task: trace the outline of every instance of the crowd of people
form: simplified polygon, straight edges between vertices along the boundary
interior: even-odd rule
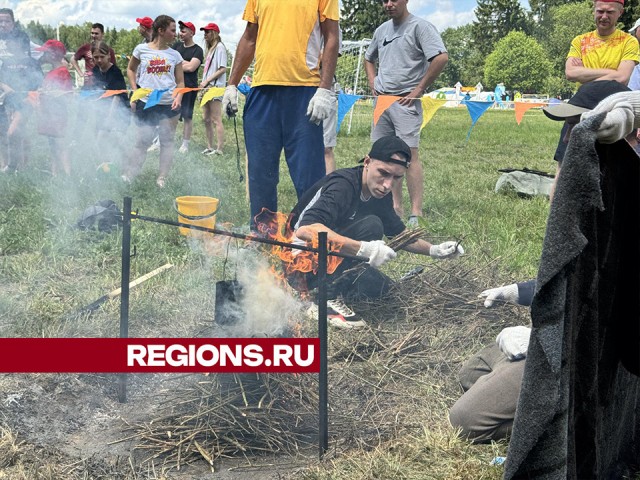
[[[131,55],[125,74],[117,67],[115,52],[104,40],[104,26],[100,23],[92,23],[90,33],[90,41],[82,45],[67,62],[67,50],[63,42],[50,38],[40,47],[34,48],[26,33],[18,27],[12,9],[2,8],[0,12],[0,135],[0,171],[12,173],[25,166],[30,144],[25,128],[30,118],[35,118],[38,133],[48,140],[52,175],[71,174],[69,151],[73,128],[94,120],[98,141],[117,146],[122,170],[122,180],[129,183],[140,172],[148,151],[159,149],[159,170],[156,181],[157,187],[164,187],[173,163],[175,134],[179,119],[183,122],[182,144],[177,152],[187,154],[193,129],[193,114],[197,98],[210,87],[225,87],[227,57],[218,26],[212,22],[201,28],[205,35],[206,52],[192,40],[197,30],[192,22],[176,20],[166,15],[136,18],[141,39]],[[202,154],[221,155],[224,143],[220,96],[205,104],[203,114],[208,146]],[[81,80],[80,100],[66,94],[74,91],[70,70]],[[135,140],[131,149],[120,139],[133,126]],[[97,150],[98,164],[113,162],[113,158],[106,158],[103,151]],[[77,118],[70,118],[70,105],[75,101]],[[183,87],[200,88],[200,91],[173,91]],[[205,66],[201,82],[199,73],[203,62]],[[152,98],[158,91],[162,92],[159,98]],[[131,91],[143,93],[130,95]],[[216,136],[214,144],[214,124]]]
[[[165,16],[137,18],[143,41],[134,49],[126,73],[131,90],[146,89],[150,92],[130,101],[126,93],[100,100],[104,111],[99,134],[105,136],[128,128],[131,116],[136,126],[135,147],[125,162],[122,179],[129,182],[139,173],[156,137],[160,157],[157,187],[164,187],[173,162],[175,134],[179,117],[183,120],[183,140],[178,152],[189,152],[195,99],[204,91],[183,93],[178,89],[225,87],[224,94],[205,104],[203,114],[207,146],[202,155],[221,155],[225,143],[222,116],[238,113],[238,89],[255,59],[255,72],[243,111],[251,227],[257,231],[256,220],[263,210],[278,211],[279,158],[283,150],[298,199],[289,221],[295,242],[313,242],[321,230],[346,254],[368,257],[366,272],[345,281],[349,261],[329,277],[342,282],[329,301],[329,322],[343,328],[357,328],[367,324],[344,303],[348,296],[382,296],[392,281],[377,270],[397,255],[382,239],[402,234],[422,216],[424,172],[418,151],[422,115],[420,99],[449,61],[446,48],[434,25],[408,12],[408,0],[381,0],[389,19],[376,30],[366,54],[366,73],[373,94],[401,96],[381,117],[371,132],[372,147],[360,166],[336,170],[333,155],[336,108],[335,73],[340,41],[338,0],[291,0],[286,6],[275,0],[248,0],[242,17],[246,24],[227,80],[227,52],[215,22],[204,25],[205,51],[192,41],[197,29],[193,23]],[[624,8],[624,0],[594,0],[595,30],[575,37],[568,47],[565,77],[582,85],[570,102],[544,108],[547,117],[565,122],[555,154],[558,178],[573,126],[594,112],[606,114],[597,137],[604,142],[625,138],[633,144],[640,117],[640,96],[627,87],[637,88],[640,57],[638,42],[640,19],[627,34],[616,27]],[[4,156],[0,158],[3,170],[14,170],[23,162],[27,145],[21,127],[34,112],[38,114],[38,131],[51,142],[52,173],[71,171],[64,137],[67,120],[64,100],[46,93],[72,90],[63,44],[51,39],[38,49],[43,54],[38,63],[31,57],[28,37],[16,28],[12,10],[0,9],[0,35],[6,50],[0,50],[2,99],[0,115]],[[513,425],[531,330],[524,325],[505,328],[493,343],[467,362],[459,375],[464,393],[451,410],[450,421],[468,438],[478,442],[505,439]],[[91,41],[75,52],[70,65],[79,71],[78,60],[85,60],[84,89],[126,90],[124,76],[115,64],[114,52],[102,39],[104,28],[96,22],[91,28]],[[535,280],[482,291],[486,308],[503,301],[530,305],[536,288]],[[437,246],[420,239],[404,249],[439,259],[455,258],[465,252],[459,242],[447,241]],[[404,221],[402,182],[406,175],[411,211]],[[36,109],[26,92],[42,92]],[[304,288],[312,288],[316,279],[308,273]],[[146,106],[154,92],[162,92],[152,106]],[[45,77],[41,64],[51,65]]]

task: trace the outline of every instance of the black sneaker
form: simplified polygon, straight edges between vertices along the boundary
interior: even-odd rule
[[[366,322],[344,303],[343,298],[339,297],[335,299],[327,301],[327,320],[328,324],[340,329],[351,329],[362,328],[367,326]],[[318,319],[318,308],[315,303],[311,305],[308,311],[309,316],[314,319]]]

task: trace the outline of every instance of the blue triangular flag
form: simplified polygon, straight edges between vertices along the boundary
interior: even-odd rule
[[[465,104],[471,117],[472,123],[467,135],[467,141],[473,128],[473,127],[477,121],[483,114],[487,109],[491,107],[494,103],[493,101],[489,102],[483,101],[466,101]]]
[[[338,117],[336,129],[336,132],[339,132],[340,126],[346,115],[350,110],[357,100],[358,100],[362,97],[358,95],[352,95],[341,93],[338,96]]]
[[[97,95],[102,95],[104,92],[104,90],[86,89],[81,89],[80,92],[80,96],[81,98],[85,98]]]
[[[145,106],[144,109],[150,108],[158,104],[162,97],[164,93],[168,91],[170,89],[157,89],[152,91],[149,95]]]

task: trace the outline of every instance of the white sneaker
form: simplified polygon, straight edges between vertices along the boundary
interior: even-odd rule
[[[220,150],[214,149],[205,154],[210,156],[213,155],[221,155],[224,153]]]
[[[213,150],[207,147],[208,148],[206,148],[200,153],[206,155],[213,151]]]
[[[407,228],[414,229],[419,227],[419,217],[416,215],[410,215],[406,224]]]
[[[187,145],[182,144],[180,148],[178,150],[179,153],[184,154],[188,153],[189,149]]]
[[[121,174],[121,178],[124,183],[130,184],[131,182],[131,178],[128,176],[123,174],[122,176]]]
[[[339,297],[335,299],[327,301],[327,320],[328,324],[340,329],[349,329],[362,328],[367,326],[366,322],[344,303],[343,298]],[[318,307],[314,302],[307,312],[308,316],[313,319],[318,319]]]
[[[159,141],[156,136],[156,138],[151,145],[151,146],[148,147],[147,152],[151,152],[160,150],[160,146]]]

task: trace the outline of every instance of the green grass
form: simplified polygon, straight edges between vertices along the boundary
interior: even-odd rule
[[[250,218],[244,183],[238,181],[233,124],[227,120],[225,155],[205,158],[198,153],[205,148],[202,120],[197,111],[190,154],[177,157],[165,190],[155,187],[158,164],[157,153],[149,154],[143,173],[130,185],[122,183],[117,173],[97,174],[96,167],[104,157],[119,164],[123,160],[115,144],[126,147],[132,141],[130,132],[102,145],[95,144],[88,122],[79,122],[72,151],[73,176],[50,178],[47,143],[32,134],[29,164],[17,175],[0,175],[0,336],[117,336],[118,301],[110,302],[89,318],[69,320],[67,315],[119,286],[121,235],[79,231],[74,224],[84,209],[102,199],[112,199],[121,205],[123,196],[133,197],[133,208],[144,215],[175,219],[173,201],[180,195],[204,195],[221,199],[218,222],[246,226]],[[487,111],[466,141],[470,120],[467,110],[442,108],[421,134],[420,155],[425,168],[425,217],[427,230],[437,242],[443,237],[462,238],[468,262],[479,266],[491,263],[501,284],[531,278],[536,274],[548,212],[547,198],[526,199],[493,193],[500,167],[525,167],[552,172],[556,169],[552,157],[561,127],[538,111],[529,111],[519,127],[512,111]],[[197,330],[206,336],[211,324],[215,281],[222,278],[226,242],[220,239],[209,252],[179,235],[176,228],[134,220],[131,239],[137,253],[132,262],[132,279],[171,261],[176,268],[132,291],[130,336],[155,336],[158,331],[184,337]],[[498,478],[502,471],[486,465],[493,455],[504,452],[504,445],[477,447],[456,438],[443,421],[437,427],[386,443],[368,451],[341,456],[325,467],[306,472],[307,478]],[[370,107],[358,106],[349,136],[345,125],[339,135],[336,156],[338,168],[353,166],[369,151]],[[283,161],[279,194],[280,211],[287,212],[296,204],[295,192]],[[397,272],[425,261],[417,255],[403,254],[395,263]],[[437,466],[424,463],[435,455],[444,459]],[[434,405],[434,409],[446,417],[447,405]],[[238,135],[243,142],[242,120],[238,117]],[[182,127],[179,123],[176,146],[180,144]],[[471,352],[456,352],[456,357],[463,358]],[[244,147],[240,161],[244,167]]]

